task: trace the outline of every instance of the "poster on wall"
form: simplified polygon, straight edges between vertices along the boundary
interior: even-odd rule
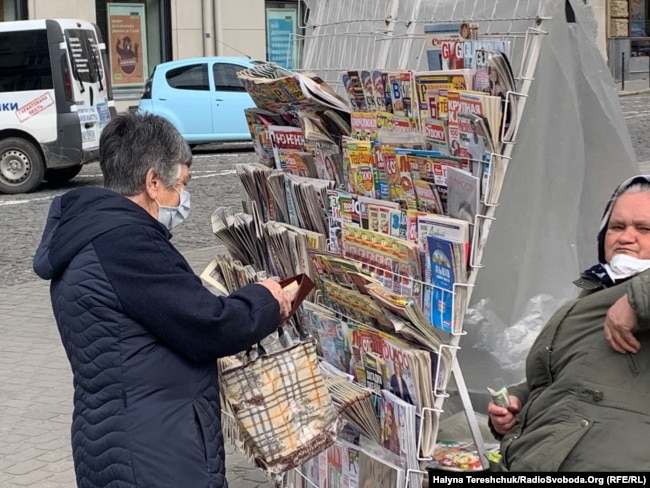
[[[114,88],[143,85],[148,75],[147,70],[147,58],[145,8],[145,4],[115,3],[107,3],[108,27],[110,50],[112,83]]]
[[[297,40],[296,36],[297,32],[297,9],[291,7],[287,8],[267,8],[267,42],[268,60],[289,69],[297,68]]]

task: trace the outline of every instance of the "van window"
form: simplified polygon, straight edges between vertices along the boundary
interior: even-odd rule
[[[0,92],[52,89],[53,85],[51,73],[50,60],[46,30],[28,30],[26,31],[0,32]]]
[[[72,56],[71,62],[73,66],[74,77],[79,81],[90,83],[94,83],[102,80],[101,63],[99,60],[99,52],[94,38],[91,31],[82,29],[67,29],[65,32],[66,41]]]
[[[201,63],[202,64],[197,64],[185,66],[169,70],[166,74],[167,81],[171,87],[179,89],[196,90],[200,90],[209,91],[209,84],[208,79],[207,64]]]

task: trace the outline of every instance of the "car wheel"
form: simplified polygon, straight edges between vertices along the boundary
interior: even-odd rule
[[[73,166],[64,168],[50,168],[45,171],[44,179],[51,183],[63,183],[67,182],[77,176],[82,169],[82,165]]]
[[[10,137],[0,141],[0,193],[13,194],[26,193],[32,191],[42,183],[45,172],[45,166],[44,159],[39,149],[31,142],[25,139],[17,137]]]

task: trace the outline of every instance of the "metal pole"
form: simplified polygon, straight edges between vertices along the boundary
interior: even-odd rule
[[[623,51],[621,54],[622,63],[621,66],[621,91],[624,91],[625,87],[625,54]]]

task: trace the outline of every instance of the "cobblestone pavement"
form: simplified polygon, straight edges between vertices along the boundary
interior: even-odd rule
[[[650,141],[648,135],[650,132],[650,88],[648,80],[636,80],[633,82],[626,82],[626,95],[619,98],[622,109],[627,123],[628,129],[637,158],[641,165],[640,169],[646,171],[650,170],[643,165],[650,162]]]
[[[0,210],[2,229],[0,240],[0,371],[0,487],[68,488],[74,485],[69,439],[72,394],[71,375],[51,313],[47,283],[36,278],[31,269],[31,260],[42,231],[48,206],[54,196],[78,186],[101,185],[101,177],[97,163],[84,168],[81,175],[68,184],[59,186],[43,185],[37,192],[26,195],[0,195]],[[210,214],[218,205],[240,210],[242,190],[234,169],[237,163],[256,161],[250,147],[221,147],[196,149],[191,187],[193,208],[189,218],[172,240],[188,259],[196,271],[200,272],[215,253],[224,252],[211,233]],[[621,98],[621,105],[625,114],[634,148],[643,171],[650,172],[650,149],[647,136],[650,132],[650,94],[646,91],[638,91],[628,82],[626,88],[630,94]],[[272,483],[230,446],[227,452],[228,477],[232,488],[273,487]],[[637,84],[643,90],[648,85]]]

